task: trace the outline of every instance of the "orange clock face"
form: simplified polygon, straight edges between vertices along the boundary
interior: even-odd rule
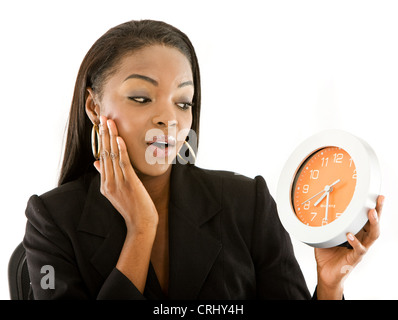
[[[344,212],[353,197],[356,185],[357,175],[355,164],[349,154],[343,149],[336,147],[326,147],[312,154],[304,163],[296,175],[292,191],[292,202],[294,210],[299,220],[306,225],[314,227],[320,227],[328,224],[339,218]]]

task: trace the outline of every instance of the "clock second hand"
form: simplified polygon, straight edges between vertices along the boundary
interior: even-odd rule
[[[314,198],[323,192],[325,192],[323,196],[322,194],[322,197],[318,200],[316,204],[314,204],[315,206],[326,196],[326,192],[325,189],[327,188],[329,190],[331,189],[329,188],[340,182],[340,179],[339,179],[337,180],[329,186],[327,186],[322,190],[310,198],[305,201],[300,205],[302,205]]]
[[[302,205],[309,201],[323,192],[325,191],[323,190],[322,190],[316,194],[302,203],[301,205]]]
[[[314,204],[314,206],[317,206],[325,197],[326,196],[333,190],[332,187],[333,186],[339,182],[340,182],[340,179],[336,180],[335,182],[330,185],[325,187],[325,192]]]

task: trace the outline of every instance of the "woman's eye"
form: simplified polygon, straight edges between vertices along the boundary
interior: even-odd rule
[[[193,103],[189,103],[185,102],[187,103],[177,103],[177,105],[180,109],[185,110],[186,110],[193,106]]]
[[[148,98],[144,97],[128,97],[129,99],[138,103],[143,104],[150,102],[152,101]]]

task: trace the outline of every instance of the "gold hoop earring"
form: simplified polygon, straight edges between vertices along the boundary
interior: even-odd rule
[[[97,124],[94,123],[93,126],[91,134],[92,152],[95,159],[98,160],[100,156],[101,149],[100,142],[99,128]],[[97,143],[96,141],[97,139]]]
[[[184,141],[184,143],[190,152],[194,160],[193,163],[197,162],[196,161],[196,155],[193,149],[187,141]],[[177,156],[186,163],[190,162],[188,161],[181,156],[179,152],[178,151]]]

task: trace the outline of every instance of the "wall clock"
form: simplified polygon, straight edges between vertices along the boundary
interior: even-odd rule
[[[299,145],[286,162],[279,179],[276,199],[279,217],[285,229],[295,238],[313,247],[325,248],[340,245],[346,242],[346,235],[349,231],[353,234],[358,233],[367,222],[369,209],[374,208],[380,191],[381,175],[378,161],[375,153],[365,141],[347,132],[339,130],[327,130],[310,137]]]

